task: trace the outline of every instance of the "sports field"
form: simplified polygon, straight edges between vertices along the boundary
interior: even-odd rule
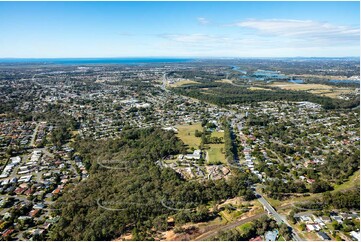
[[[195,130],[197,130],[202,131],[203,129],[200,123],[195,123],[197,124],[187,125],[180,125],[175,127],[179,130],[178,131],[177,137],[179,137],[188,147],[188,149],[191,149],[193,147],[194,149],[198,149],[201,142],[201,138],[199,137],[195,137]]]
[[[223,163],[224,164],[226,164],[226,161],[224,153],[224,144],[208,144],[209,148],[207,151],[209,158],[208,162],[212,164],[213,164],[219,161]]]
[[[224,144],[223,142],[219,144],[207,144],[207,147],[209,147],[208,151],[207,149],[208,157],[208,162],[211,163],[215,163],[219,161],[223,163],[224,164],[226,164],[226,161],[224,151]],[[224,137],[224,133],[223,132],[219,132],[215,131],[213,133],[212,131],[211,137],[215,137],[222,138]]]

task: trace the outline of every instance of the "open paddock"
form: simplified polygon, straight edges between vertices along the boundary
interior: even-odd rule
[[[309,92],[313,94],[330,97],[333,98],[337,98],[341,95],[343,94],[347,94],[353,91],[352,89],[348,88],[340,88],[332,86],[321,84],[301,84],[291,83],[279,82],[275,82],[269,85],[271,86],[280,88],[284,90],[300,91],[304,91]]]

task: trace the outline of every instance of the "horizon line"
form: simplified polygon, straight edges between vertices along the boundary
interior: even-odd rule
[[[360,56],[265,56],[249,57],[245,56],[241,57],[241,56],[236,57],[214,56],[203,57],[195,56],[122,56],[124,57],[121,56],[117,57],[0,57],[0,60],[7,59],[129,59],[134,58],[132,59],[141,58],[150,58],[157,59],[161,58],[184,59],[232,59],[253,58],[360,58]]]

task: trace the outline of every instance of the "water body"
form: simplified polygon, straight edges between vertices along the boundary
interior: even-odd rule
[[[298,79],[300,80],[289,80],[288,82],[299,84],[303,84],[304,82],[305,81]]]
[[[239,72],[243,74],[247,74],[247,72],[243,70],[239,69],[241,68],[237,66],[231,66],[233,71],[235,71]]]
[[[329,80],[329,82],[334,83],[360,83],[360,80]]]
[[[282,74],[281,73],[277,71],[263,70],[256,70],[258,71],[254,72],[252,76],[254,76],[258,78],[277,79],[287,79],[288,77],[286,75]]]
[[[196,59],[184,58],[0,58],[0,64],[54,64],[71,65],[94,64],[142,64],[163,63],[181,63],[194,61]]]

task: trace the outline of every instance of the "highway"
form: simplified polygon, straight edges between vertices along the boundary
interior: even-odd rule
[[[163,90],[168,92],[168,90],[166,88],[167,78],[166,77],[167,73],[165,73],[163,74],[162,83],[162,88]]]

